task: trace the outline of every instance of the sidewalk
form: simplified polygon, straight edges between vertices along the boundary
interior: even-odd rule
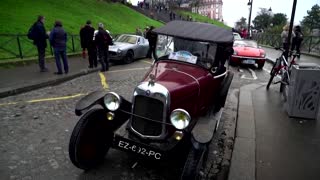
[[[274,48],[262,47],[263,50],[265,50],[267,58],[268,61],[272,63],[273,62],[275,62],[276,58],[277,58],[281,55],[282,51],[273,49]],[[300,60],[297,62],[301,61],[299,62],[304,62],[311,63],[320,64],[320,57],[316,57],[303,54],[301,54]]]
[[[283,107],[283,102],[279,90],[279,85],[272,86],[267,92],[264,84],[251,84],[240,88],[238,116],[235,141],[230,170],[228,180],[272,180],[317,180],[320,176],[320,123],[317,123],[317,120],[309,120],[289,118]]]
[[[75,56],[71,57],[68,57],[69,67],[69,74],[57,75],[54,74],[57,70],[56,66],[54,61],[50,61],[45,64],[49,68],[49,72],[45,72],[39,73],[39,67],[37,63],[30,64],[25,66],[20,66],[7,69],[1,67],[0,74],[0,98],[29,91],[50,85],[55,85],[86,74],[100,70],[98,69],[88,69],[88,60],[83,58],[79,56]]]

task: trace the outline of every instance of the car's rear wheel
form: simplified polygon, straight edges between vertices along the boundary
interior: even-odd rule
[[[181,176],[181,180],[196,180],[201,179],[201,170],[205,169],[204,168],[207,157],[208,149],[208,145],[206,144],[199,144],[199,146],[197,149],[192,145],[186,160]]]
[[[76,125],[72,133],[69,144],[69,156],[72,163],[77,167],[81,169],[87,170],[96,166],[103,161],[104,157],[112,144],[113,133],[109,130],[107,124],[105,116],[105,111],[102,109],[92,109],[82,116]]]
[[[225,77],[225,78],[222,82],[222,88],[221,88],[217,98],[216,104],[214,108],[214,112],[218,112],[222,107],[224,107],[228,93],[233,77],[233,72],[229,71],[227,75],[227,77]]]
[[[258,69],[262,69],[264,66],[265,62],[261,62],[263,63],[258,63]]]
[[[124,60],[124,63],[128,64],[133,62],[134,56],[133,51],[129,50],[124,58],[123,62]]]

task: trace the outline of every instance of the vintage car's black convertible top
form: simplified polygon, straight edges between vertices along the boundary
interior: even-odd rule
[[[168,23],[165,26],[154,29],[153,31],[157,33],[157,34],[161,34],[187,39],[200,41],[218,43],[228,43],[233,42],[233,35],[231,31],[211,24],[197,22],[183,21],[172,21]]]

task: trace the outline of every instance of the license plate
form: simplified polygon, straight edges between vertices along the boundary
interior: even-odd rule
[[[255,64],[255,60],[247,59],[248,60],[243,60],[242,63],[245,64]]]
[[[162,158],[162,153],[156,150],[152,150],[150,147],[140,144],[135,143],[126,139],[120,138],[118,135],[115,139],[114,144],[117,148],[127,151],[139,154],[143,156],[157,160],[163,159]]]

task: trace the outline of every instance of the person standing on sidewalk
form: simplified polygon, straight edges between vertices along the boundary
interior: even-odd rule
[[[83,50],[87,49],[89,62],[89,68],[97,67],[97,60],[95,46],[93,42],[94,33],[95,29],[92,27],[91,22],[92,21],[88,20],[83,28],[81,28],[80,33],[81,46],[83,49]]]
[[[294,32],[292,32],[292,37],[289,42],[289,38],[288,40],[289,32],[289,25],[285,25],[283,28],[283,30],[281,34],[281,36],[284,50],[285,49],[289,48],[289,46],[288,48],[289,44],[291,41],[295,36]]]
[[[67,35],[63,28],[62,29],[62,25],[61,21],[56,21],[53,29],[50,34],[50,43],[51,45],[54,49],[54,54],[57,68],[57,72],[54,73],[58,75],[59,75],[63,74],[60,59],[60,55],[61,57],[63,62],[64,72],[67,74],[69,72],[69,68],[66,53],[66,47]]]
[[[303,34],[301,30],[301,28],[298,24],[296,27],[295,25],[294,32],[295,36],[292,41],[291,51],[296,50],[297,54],[299,54],[298,56],[300,57],[300,47],[303,40]]]
[[[95,41],[98,51],[99,61],[101,64],[101,68],[102,66],[101,72],[108,71],[109,69],[109,64],[108,53],[109,45],[113,44],[112,43],[112,39],[108,32],[105,30],[104,29],[104,25],[101,23],[99,23],[98,26],[98,32],[95,37]]]
[[[47,41],[45,40],[49,38],[48,34],[47,34],[44,26],[45,18],[44,16],[40,15],[39,14],[37,22],[34,23],[32,30],[33,37],[33,41],[34,45],[36,45],[38,53],[38,58],[40,70],[40,72],[47,72],[48,70],[45,65],[45,50],[47,46]]]
[[[152,26],[150,26],[150,27],[146,34],[146,39],[148,39],[149,43],[149,49],[147,54],[147,58],[152,58],[152,55],[155,56],[156,43],[157,39],[157,35],[153,32],[151,31],[155,28]]]

